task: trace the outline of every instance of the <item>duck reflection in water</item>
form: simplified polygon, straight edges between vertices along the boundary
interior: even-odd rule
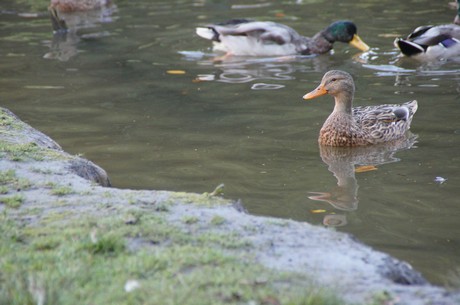
[[[247,83],[261,81],[261,82],[268,81],[274,85],[280,85],[280,87],[274,86],[267,89],[284,88],[285,81],[296,80],[296,74],[301,73],[307,73],[313,71],[321,71],[328,70],[336,64],[335,60],[328,56],[318,56],[314,55],[302,56],[295,55],[291,56],[261,57],[237,56],[216,60],[215,54],[192,51],[179,51],[185,61],[194,61],[200,66],[205,67],[209,67],[209,73],[196,75],[196,81],[213,81],[227,83]]]
[[[341,211],[350,212],[357,209],[359,200],[358,192],[359,186],[355,174],[360,171],[374,170],[376,166],[400,161],[400,159],[394,156],[396,152],[412,148],[416,142],[417,136],[409,132],[406,136],[395,141],[377,145],[358,147],[336,147],[319,145],[320,153],[323,162],[328,165],[328,170],[333,173],[337,181],[337,185],[332,188],[329,192],[310,192],[309,199],[316,201],[325,202],[331,205],[335,209]],[[347,219],[345,214],[334,214],[327,214],[323,219],[323,224],[327,226],[342,226],[347,224]]]
[[[44,43],[51,49],[44,56],[45,59],[56,59],[60,61],[67,61],[76,55],[80,52],[77,47],[81,40],[93,40],[111,35],[105,31],[96,32],[93,30],[99,28],[101,24],[113,22],[116,19],[112,16],[117,10],[117,6],[108,0],[87,0],[83,1],[69,0],[52,0],[49,8],[51,23],[53,30],[53,39]]]

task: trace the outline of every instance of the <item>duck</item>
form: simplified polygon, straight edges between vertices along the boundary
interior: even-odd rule
[[[451,7],[455,9],[457,12],[454,18],[453,23],[459,25],[460,25],[460,0],[455,1],[457,2],[453,2],[449,3]]]
[[[110,0],[51,0],[49,8],[56,10],[60,12],[64,12],[69,13],[67,12],[85,11],[97,9],[108,6],[113,2]]]
[[[397,38],[394,42],[395,47],[399,48],[402,54],[408,57],[421,61],[425,61],[446,60],[460,56],[460,25],[454,24],[445,24],[436,26],[430,25],[417,27],[413,32],[408,35],[406,39],[401,38]]]
[[[102,9],[112,6],[112,0],[51,0],[48,9],[50,15],[53,31],[56,34],[66,34],[69,30],[68,26],[65,19],[65,15],[72,15],[72,13],[93,11]],[[72,19],[72,23],[76,23],[76,21]],[[74,17],[73,19],[78,19],[78,17]],[[85,18],[90,18],[89,16]]]
[[[411,101],[401,104],[390,104],[370,106],[363,106],[353,107],[353,100],[355,89],[354,81],[351,75],[344,71],[336,70],[332,70],[325,73],[320,84],[317,88],[303,96],[303,99],[308,100],[324,95],[328,94],[333,96],[335,100],[335,106],[333,111],[326,120],[320,131],[318,141],[320,145],[342,147],[363,146],[376,144],[387,143],[402,138],[410,128],[411,123],[414,115],[417,110],[418,105],[416,100]]]
[[[222,23],[212,24],[202,27],[196,27],[196,34],[201,37],[212,41],[214,46],[214,51],[223,52],[227,55],[246,56],[272,56],[305,55],[321,54],[329,52],[333,47],[334,42],[338,41],[348,43],[353,46],[362,51],[369,51],[369,46],[361,40],[357,33],[357,27],[352,21],[336,21],[310,38],[302,36],[292,28],[283,24],[269,21],[257,21],[246,19],[233,19]]]

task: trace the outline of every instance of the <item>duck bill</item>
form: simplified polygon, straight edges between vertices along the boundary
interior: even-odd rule
[[[362,41],[360,37],[356,34],[354,34],[353,39],[348,43],[352,46],[362,51],[368,51],[370,48],[367,44]]]
[[[303,99],[306,100],[312,99],[326,94],[328,93],[326,89],[321,85],[314,90],[308,93],[303,96]]]

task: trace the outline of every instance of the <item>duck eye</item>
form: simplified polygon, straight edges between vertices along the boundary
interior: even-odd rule
[[[331,82],[335,82],[337,79],[336,78],[332,78],[331,81]]]

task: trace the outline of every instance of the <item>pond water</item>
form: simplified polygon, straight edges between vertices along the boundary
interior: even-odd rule
[[[249,213],[336,226],[338,230],[351,233],[367,244],[409,262],[433,283],[445,284],[453,274],[460,274],[460,250],[460,63],[450,62],[428,65],[400,59],[392,43],[395,37],[406,35],[419,25],[452,22],[455,12],[447,7],[448,1],[353,1],[349,0],[271,1],[146,1],[114,1],[117,8],[88,16],[93,21],[69,20],[68,25],[79,24],[79,30],[68,34],[65,39],[54,38],[46,11],[4,1],[0,5],[0,106],[7,107],[28,123],[52,137],[68,152],[81,154],[106,169],[114,186],[124,188],[169,190],[199,192],[211,191],[221,183],[225,183],[225,197],[242,200]],[[358,150],[320,149],[317,144],[318,130],[334,106],[331,96],[303,102],[302,95],[316,87],[324,73],[330,69],[346,70],[354,76],[357,89],[355,105],[397,103],[418,99],[419,107],[412,125],[413,137],[397,145]],[[337,19],[351,19],[357,24],[360,37],[373,48],[370,52],[363,53],[338,42],[332,55],[290,58],[231,58],[225,61],[215,61],[209,42],[195,36],[194,29],[198,25],[242,17],[281,21],[309,37]],[[358,165],[375,165],[377,170],[353,172]],[[169,70],[180,70],[181,74],[169,74]],[[19,14],[38,11],[38,15]]]

